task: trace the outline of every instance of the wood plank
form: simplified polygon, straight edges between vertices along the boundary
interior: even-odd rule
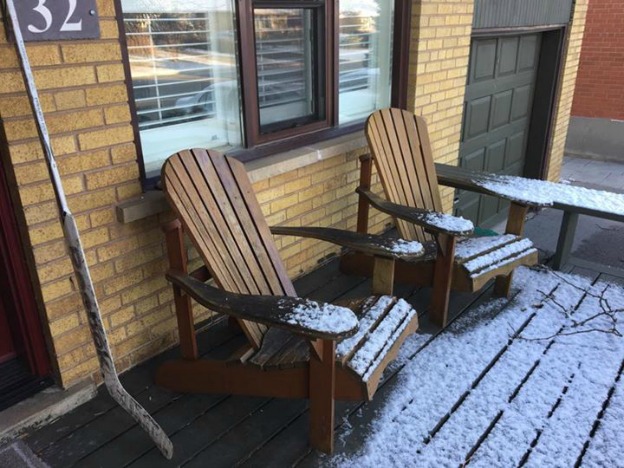
[[[38,453],[55,444],[63,445],[63,440],[81,428],[103,416],[115,408],[116,404],[103,387],[100,387],[95,398],[68,413],[56,421],[41,428],[25,437],[25,441],[34,452]],[[153,386],[153,374],[156,368],[163,362],[180,354],[179,349],[173,348],[120,375],[120,379],[125,388],[136,398]],[[200,355],[206,355],[212,353],[221,346],[225,346],[233,340],[237,341],[237,336],[222,324],[214,327],[198,335],[198,346]]]
[[[154,447],[142,433],[138,426],[134,426],[121,435],[102,445],[88,455],[77,462],[80,467],[87,468],[98,468],[104,465],[120,467],[129,464],[147,454]],[[172,399],[170,403],[155,414],[156,419],[170,437],[193,422],[198,417],[215,409],[217,405],[225,404],[228,397],[224,395],[199,395],[182,396]],[[178,447],[174,445],[174,453]]]
[[[583,341],[591,340],[591,347],[578,341],[575,346],[575,337],[556,337],[542,360],[538,369],[509,408],[500,419],[483,444],[471,459],[477,463],[496,452],[498,460],[507,466],[527,462],[531,466],[544,466],[556,464],[574,467],[612,385],[620,371],[624,348],[619,338],[601,340],[602,345],[587,335],[578,335]],[[573,315],[579,321],[594,314],[596,309],[595,300],[587,296]],[[549,382],[553,379],[559,379],[553,386],[566,389],[558,394],[545,394],[544,390],[549,388]],[[504,458],[500,458],[500,442],[511,439],[515,441],[514,446],[505,451]],[[594,368],[596,362],[600,362],[600,377],[596,378],[589,369]],[[558,451],[550,450],[555,443]]]
[[[548,364],[561,360],[561,356],[552,346],[553,340],[527,340],[516,336],[497,360],[472,387],[465,396],[454,408],[451,414],[440,422],[420,450],[420,455],[434,464],[442,462],[459,466],[468,460],[478,462],[476,452],[489,431],[509,408],[510,402],[518,411],[525,412],[523,404],[517,404],[516,398],[520,398],[531,386],[538,393],[524,399],[525,402],[531,400],[550,409],[569,380],[570,372],[566,373],[553,372]],[[522,332],[521,336],[533,336],[537,333],[555,334],[560,328],[560,323],[551,319],[554,311],[547,303],[544,307],[534,310],[539,311]],[[585,296],[579,291],[561,286],[554,291],[555,300],[577,301],[577,306]],[[546,382],[559,390],[554,395],[544,396],[541,392]],[[504,466],[512,466],[510,459]],[[565,353],[565,344],[560,351]]]
[[[231,431],[209,445],[205,446],[200,452],[196,453],[193,459],[189,461],[187,467],[226,466],[233,466],[250,451],[263,444],[275,434],[286,424],[301,412],[306,406],[306,402],[302,400],[286,400],[276,399],[270,401],[261,411],[257,411],[251,414]]]
[[[217,248],[202,221],[197,213],[189,213],[185,228],[187,234],[192,240],[195,246],[201,251],[210,251]],[[193,206],[191,200],[184,190],[180,189],[182,182],[172,168],[170,173],[164,173],[163,181],[167,191],[165,192],[171,207],[180,219],[181,215],[176,208],[177,205],[186,206]],[[232,289],[236,287],[226,273],[221,263],[206,263],[211,275],[220,286]]]
[[[164,467],[179,466],[193,459],[204,449],[218,442],[225,437],[230,437],[237,432],[236,428],[256,413],[263,410],[273,400],[251,397],[229,397],[218,405],[190,420],[188,424],[177,431],[169,434],[175,447],[173,459],[169,461],[165,460],[157,451],[151,450],[132,462],[129,466],[134,468],[145,467],[151,467],[155,468]],[[211,466],[223,466],[225,465],[211,464]],[[220,444],[220,448],[224,451],[224,446]]]
[[[586,450],[581,456],[577,462],[577,466],[600,466],[606,461],[624,460],[624,444],[621,443],[621,425],[624,420],[624,379],[622,379],[624,368],[624,362],[620,369],[619,377],[617,378],[603,413],[597,423],[595,432],[590,440],[586,443]]]
[[[359,329],[354,335],[340,342],[337,347],[337,358],[343,366],[363,344],[366,339],[368,334],[374,329],[389,311],[395,303],[394,297],[386,296],[377,297],[373,296],[362,303],[360,310],[355,313],[359,316]]]
[[[421,143],[422,158],[424,167],[429,181],[429,186],[431,189],[431,195],[433,202],[433,209],[439,212],[443,210],[438,183],[437,173],[431,146],[427,125],[423,117],[417,115],[413,115],[415,120],[418,133]]]
[[[258,258],[266,274],[270,271],[278,277],[281,285],[281,294],[290,295],[295,295],[295,291],[291,281],[282,262],[267,224],[250,182],[248,176],[242,163],[232,158],[225,158],[223,163],[228,165],[232,173],[235,178],[238,191],[241,197],[241,203],[236,205],[237,212],[241,213],[248,213],[251,221],[255,229],[249,226],[250,232],[254,234],[252,245],[255,246],[257,235],[258,249]],[[225,185],[226,189],[231,193],[235,193],[233,187]],[[233,201],[237,201],[237,197],[233,197]],[[276,294],[279,292],[275,291],[272,293]]]
[[[425,315],[419,332],[405,342],[408,348],[414,349],[409,343],[413,338],[418,344],[406,365],[422,363],[423,371],[416,371],[418,385],[445,388],[444,392],[438,392],[440,397],[436,403],[436,414],[423,421],[424,427],[433,427],[445,415],[474,379],[491,360],[492,356],[488,357],[481,366],[476,367],[475,376],[463,383],[456,370],[459,366],[464,372],[466,361],[441,352],[439,340],[444,340],[446,336],[455,334],[459,335],[473,331],[469,324],[477,321],[485,326],[484,337],[490,341],[496,333],[500,335],[501,348],[508,342],[508,327],[504,336],[498,328],[497,322],[508,323],[501,315],[506,307],[483,309],[482,305],[492,298],[486,290],[479,295],[463,295],[463,301],[450,308],[452,319],[446,329],[432,328],[426,326],[427,317]],[[336,456],[349,456],[357,454],[366,440],[371,436],[370,427],[379,416],[383,408],[396,407],[397,403],[393,390],[402,388],[407,384],[406,380],[397,378],[402,365],[394,367],[379,387],[374,399],[364,405],[356,405],[349,414],[350,423],[343,431],[337,430],[337,438],[344,441],[342,445],[337,445]],[[316,453],[310,452],[299,466],[317,466],[322,461]],[[514,331],[526,321],[514,314],[511,326]],[[445,367],[447,372],[428,377],[430,371],[435,373],[439,365]],[[421,334],[424,329],[430,329],[435,334],[426,336],[423,343]],[[478,356],[465,356],[472,362]],[[422,392],[416,389],[413,394],[417,396]],[[435,367],[425,363],[437,362]],[[431,401],[421,403],[431,406]]]
[[[246,281],[247,289],[235,292],[246,292],[254,294],[268,294],[270,290],[264,274],[258,264],[255,253],[252,249],[235,213],[235,209],[229,202],[228,194],[224,188],[221,177],[227,177],[227,173],[219,176],[213,166],[214,160],[204,151],[194,151],[195,160],[187,161],[186,164],[193,179],[203,181],[202,188],[202,198],[205,203],[210,203],[210,213],[218,227],[221,236],[228,247],[233,262],[228,267],[239,269],[241,275]]]
[[[387,164],[393,169],[392,174],[387,174],[394,184],[401,188],[403,193],[402,204],[409,206],[414,206],[423,208],[427,208],[421,192],[421,182],[415,171],[411,170],[413,161],[418,155],[412,154],[409,140],[405,130],[405,124],[400,113],[396,113],[394,109],[385,109],[374,115],[381,117],[390,145],[389,153],[391,157]]]
[[[393,172],[389,161],[392,157],[390,154],[390,143],[381,118],[371,116],[367,122],[366,136],[370,147],[381,183],[387,196],[391,200],[403,200],[398,186],[394,183]],[[397,219],[398,228],[402,238],[413,240],[419,240],[419,235],[415,226]]]
[[[402,239],[392,238],[387,236],[367,234],[340,229],[320,227],[273,226],[270,229],[273,234],[290,236],[305,237],[317,239],[333,243],[334,244],[365,253],[390,258],[395,258],[405,260],[416,260],[425,252],[421,243],[414,241],[406,241]]]

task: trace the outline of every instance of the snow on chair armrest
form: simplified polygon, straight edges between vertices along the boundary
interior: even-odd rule
[[[354,334],[358,328],[358,318],[350,309],[325,303],[297,297],[264,295],[254,295],[231,293],[204,283],[190,276],[174,271],[169,271],[166,276],[168,280],[180,288],[199,303],[210,309],[236,318],[253,321],[285,329],[311,339],[340,340]]]
[[[424,227],[425,229],[455,236],[463,236],[471,234],[474,230],[474,226],[472,222],[461,217],[457,217],[446,214],[398,204],[390,202],[369,191],[358,187],[356,191],[367,198],[370,204],[377,209],[383,212],[404,220]]]

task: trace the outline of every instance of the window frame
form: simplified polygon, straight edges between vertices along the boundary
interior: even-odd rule
[[[339,69],[338,38],[339,0],[236,0],[235,15],[238,38],[239,65],[241,76],[252,71],[256,78],[255,46],[243,48],[243,44],[254,44],[253,13],[253,2],[266,6],[301,8],[302,5],[314,5],[325,4],[325,49],[324,74],[326,82],[325,119],[298,127],[261,135],[257,103],[257,80],[241,80],[242,133],[243,147],[227,151],[228,155],[246,162],[360,131],[364,128],[364,120],[338,126],[338,79]],[[411,0],[394,0],[392,71],[390,106],[407,109],[411,8]],[[144,191],[160,187],[160,176],[147,177],[146,173],[131,74],[129,56],[121,0],[113,0],[118,14],[116,15],[131,119],[140,175]],[[254,117],[251,111],[257,112]]]
[[[333,109],[333,99],[334,85],[331,73],[333,66],[333,34],[328,34],[327,31],[333,31],[333,11],[334,0],[302,0],[298,1],[286,0],[238,0],[236,11],[238,34],[238,47],[241,76],[254,78],[241,81],[241,92],[243,123],[243,132],[244,147],[248,148],[333,126],[334,122]],[[325,117],[298,127],[288,128],[269,133],[262,133],[260,129],[260,122],[258,100],[258,79],[256,63],[255,30],[253,11],[255,7],[260,8],[315,8],[324,13],[322,18],[323,30],[317,32],[316,46],[323,49],[325,53],[319,50],[319,55],[324,58],[324,63],[318,63],[322,66],[318,72],[321,78],[325,80],[325,97],[324,101]]]

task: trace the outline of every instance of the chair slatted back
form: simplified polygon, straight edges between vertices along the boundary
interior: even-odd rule
[[[442,204],[426,124],[423,118],[401,109],[384,109],[374,112],[368,119],[366,125],[366,135],[371,150],[371,154],[380,177],[387,199],[398,204],[427,209],[442,212]],[[395,220],[400,234],[405,239],[425,242],[433,238],[420,227],[401,220]]]
[[[219,287],[231,292],[246,294],[277,295],[295,295],[295,291],[281,260],[269,229],[242,163],[217,152],[200,149],[180,151],[169,158],[162,168],[162,180],[167,198]],[[258,348],[267,329],[264,325],[247,321],[239,321],[252,346]]]

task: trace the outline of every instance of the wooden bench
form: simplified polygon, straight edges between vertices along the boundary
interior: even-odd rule
[[[570,255],[580,214],[615,221],[624,222],[624,195],[611,192],[589,189],[588,188],[533,179],[479,172],[442,164],[436,164],[438,182],[442,185],[489,195],[500,196],[510,199],[514,199],[519,203],[533,207],[550,207],[564,211],[560,227],[556,250],[553,260],[553,268],[559,269],[571,260]],[[597,264],[590,262],[580,262],[593,268],[597,268]],[[525,190],[517,190],[524,185]]]

